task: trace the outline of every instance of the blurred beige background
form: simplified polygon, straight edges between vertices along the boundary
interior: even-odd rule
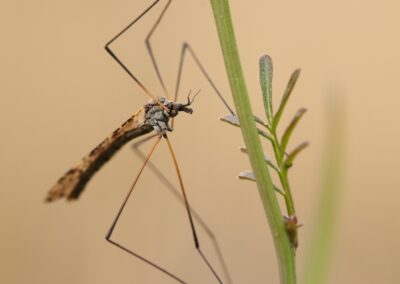
[[[95,176],[78,202],[71,204],[62,201],[52,204],[42,203],[46,192],[60,176],[148,100],[144,94],[103,49],[104,44],[152,2],[147,0],[133,1],[4,1],[0,3],[1,50],[0,55],[0,112],[1,122],[0,166],[1,206],[0,283],[176,283],[106,242],[104,237],[141,163],[128,145]],[[398,87],[400,58],[399,1],[230,1],[244,71],[255,112],[263,116],[258,80],[258,57],[267,52],[274,60],[274,97],[277,104],[292,70],[301,66],[302,73],[283,120],[286,124],[298,108],[305,107],[309,110],[294,135],[291,146],[308,139],[312,146],[300,156],[290,175],[299,218],[302,224],[298,257],[300,275],[309,243],[318,191],[326,129],[327,94],[333,91],[342,96],[347,112],[346,170],[329,283],[399,283],[400,223],[398,212],[400,195],[398,178],[400,99]],[[236,149],[243,144],[239,130],[219,122],[217,118],[228,113],[190,59],[185,68],[180,98],[184,100],[189,90],[203,90],[194,105],[194,115],[180,115],[171,136],[180,163],[191,203],[213,229],[220,243],[234,283],[278,283],[275,253],[255,185],[235,178],[238,172],[249,168],[246,156]],[[185,212],[148,170],[143,176],[113,238],[159,261],[191,283],[215,283],[195,254]],[[220,89],[231,103],[231,99],[209,1],[175,0],[152,41],[169,92],[173,93],[181,41],[190,42]],[[155,94],[161,90],[143,44],[144,37],[161,6],[114,45],[114,49]],[[164,143],[158,150],[153,160],[166,175],[173,175],[167,150]],[[204,249],[215,263],[209,241],[202,234]]]

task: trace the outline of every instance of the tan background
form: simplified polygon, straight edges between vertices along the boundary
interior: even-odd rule
[[[104,236],[140,164],[130,146],[125,147],[93,180],[78,203],[43,204],[43,199],[48,189],[65,171],[125,120],[148,99],[104,51],[104,43],[149,5],[150,1],[17,1],[0,2],[1,51],[0,56],[0,121],[1,125],[0,164],[1,206],[0,283],[176,283],[105,242]],[[303,70],[283,122],[287,122],[296,109],[303,106],[310,109],[294,135],[291,147],[307,138],[312,145],[298,160],[291,174],[298,215],[303,224],[298,255],[300,275],[312,226],[312,216],[317,196],[325,131],[327,94],[333,90],[344,98],[347,111],[347,165],[330,283],[399,283],[400,223],[397,211],[400,197],[398,180],[399,140],[399,104],[400,22],[398,1],[230,1],[244,70],[255,113],[263,115],[258,82],[258,57],[268,52],[275,61],[274,94],[277,102],[291,73],[298,66]],[[234,283],[278,283],[274,249],[254,184],[236,180],[237,173],[249,167],[245,156],[236,149],[243,143],[239,131],[216,120],[227,113],[190,60],[185,70],[181,95],[182,100],[190,89],[203,91],[194,104],[195,112],[192,116],[181,115],[171,136],[178,156],[191,202],[213,229],[220,242]],[[145,173],[115,235],[115,239],[162,262],[191,283],[214,283],[194,252],[185,213],[150,173]],[[192,44],[222,92],[231,100],[209,2],[196,0],[178,1],[174,3],[153,40],[154,49],[171,94],[176,74],[180,42],[184,40]],[[156,94],[160,89],[143,45],[143,37],[160,9],[156,11],[112,47]],[[166,147],[162,144],[154,160],[167,175],[173,175]],[[207,240],[203,235],[204,250],[210,252]]]

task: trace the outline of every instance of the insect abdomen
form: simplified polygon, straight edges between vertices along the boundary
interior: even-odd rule
[[[64,197],[68,200],[73,200],[78,198],[91,178],[108,160],[112,158],[117,151],[124,145],[131,140],[142,135],[144,135],[152,131],[153,127],[146,122],[144,109],[142,108],[123,124],[120,128],[116,129],[113,133],[96,147],[74,167],[65,173],[51,189],[46,197],[46,201],[50,202]]]

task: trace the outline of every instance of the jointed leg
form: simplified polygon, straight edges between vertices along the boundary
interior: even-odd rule
[[[156,0],[143,12],[128,25],[108,42],[106,43],[105,48],[106,50],[110,55],[123,69],[142,89],[146,94],[155,100],[156,100],[155,96],[151,94],[141,81],[133,73],[119,58],[113,51],[110,46],[110,45],[129,29],[153,8],[160,0]],[[169,1],[163,11],[159,19],[160,19],[168,7],[171,0],[169,0]],[[159,20],[155,23],[159,22]],[[153,58],[152,56],[152,60],[154,60]],[[152,31],[154,28],[153,26]]]
[[[174,197],[184,205],[185,201],[180,193],[175,187],[171,181],[161,172],[153,162],[148,161],[147,168],[153,172],[161,182],[174,196]],[[200,225],[210,238],[214,242],[216,242],[215,235],[198,213],[191,207],[191,212],[194,219]],[[154,134],[156,135],[146,137],[133,144],[132,148],[138,157],[144,161],[146,157],[142,151],[140,150],[140,146],[159,134]],[[215,246],[218,246],[217,242]]]
[[[168,146],[170,152],[173,160],[174,165],[177,175],[179,181],[180,187],[184,201],[185,206],[188,216],[190,223],[191,229],[193,236],[194,243],[196,248],[203,260],[214,275],[218,281],[219,283],[223,283],[222,281],[208,260],[204,254],[201,250],[199,241],[194,224],[190,206],[188,200],[184,186],[183,181],[173,149],[171,144],[166,134],[162,135],[166,139]]]
[[[185,61],[186,55],[188,52],[192,57],[202,73],[205,77],[208,82],[213,89],[220,100],[225,106],[232,115],[236,115],[233,110],[226,101],[214,83],[203,65],[197,56],[193,49],[189,44],[185,42],[182,45],[180,56],[177,79],[174,96],[174,101],[177,101],[178,97],[182,74],[183,69]],[[214,246],[217,253],[225,275],[227,279],[227,283],[232,283],[229,272],[217,242],[215,240]],[[173,119],[171,124],[173,128],[174,120]]]
[[[226,101],[223,96],[214,83],[208,73],[199,59],[193,49],[188,43],[184,42],[182,45],[179,64],[178,73],[176,84],[174,97],[174,101],[176,101],[179,93],[179,89],[181,80],[182,72],[185,61],[187,51],[191,55],[194,60],[196,64],[211,86],[220,100],[231,114],[234,115],[234,111],[233,110]]]
[[[190,206],[190,211],[193,218],[198,224],[205,232],[208,236],[212,243],[215,251],[217,255],[219,263],[220,263],[227,281],[225,282],[228,284],[232,283],[230,276],[218,242],[213,232],[199,214]],[[148,160],[147,166],[159,179],[168,190],[185,206],[185,201],[182,196],[169,179],[159,170],[155,164]],[[140,145],[141,145],[156,136],[157,134],[153,136],[149,136],[142,139],[132,145],[132,147],[135,152],[143,161],[147,158],[140,149]]]
[[[177,100],[182,74],[187,52],[191,55],[200,70],[213,89],[220,100],[231,114],[235,115],[233,110],[226,101],[214,83],[206,70],[191,46],[186,42],[182,44],[179,62],[178,72],[173,102]],[[150,39],[161,20],[170,3],[170,0],[151,30],[146,40],[146,44],[155,69],[165,92],[167,93],[152,50],[150,43]],[[197,237],[193,223],[191,213],[192,209],[188,204],[185,194],[183,193],[184,203],[185,201],[192,228],[196,247],[207,265],[219,281],[221,281],[219,277],[215,272],[215,271],[208,261],[203,253],[200,249],[200,244]],[[207,231],[212,240],[217,254],[228,283],[232,283],[228,270],[217,242],[216,242],[215,238],[209,228],[207,226]],[[172,119],[171,125],[173,129],[174,119]],[[171,147],[171,153],[174,158],[175,156]],[[159,170],[154,166],[154,172]],[[203,227],[204,222],[200,222],[200,225]],[[183,183],[181,189],[184,191]],[[192,214],[196,218],[197,214]],[[178,167],[176,172],[179,172]]]
[[[155,263],[151,261],[136,253],[122,245],[116,242],[111,239],[113,232],[122,213],[126,204],[132,193],[134,188],[149,160],[160,141],[162,136],[159,136],[153,146],[146,158],[130,189],[111,226],[105,238],[107,241],[123,250],[132,255],[152,266],[162,272],[174,279],[180,283],[186,283],[181,279]]]
[[[109,46],[153,8],[161,0],[156,0],[140,15],[108,42],[105,47],[106,50],[111,56],[143,90],[146,94],[154,99],[155,98],[140,81],[116,55]],[[149,264],[163,272],[181,283],[185,283],[181,279],[167,271],[161,267],[111,240],[111,235],[127,201],[143,169],[148,162],[151,155],[155,147],[155,146],[147,157],[141,170],[136,178],[134,183],[114,221],[106,237],[108,241]],[[175,166],[177,171],[183,194],[184,203],[190,220],[193,235],[196,248],[203,259],[218,281],[222,284],[222,282],[212,266],[210,264],[201,250],[193,222],[190,206],[189,205],[184,190],[182,181],[176,161],[175,157],[168,139],[166,139],[170,148],[171,153],[173,157]],[[186,51],[188,50],[195,60],[200,69],[221,100],[233,115],[233,112],[220,93],[212,81],[189,45],[185,43],[182,47],[175,97],[177,96]],[[150,40],[153,34],[160,23],[170,5],[173,0],[168,0],[162,11],[146,37],[145,44],[161,85],[167,97],[167,91],[160,72],[151,46]],[[229,275],[217,244],[215,246],[217,253],[220,258],[222,266],[226,273],[230,283]],[[215,238],[207,227],[208,226],[202,226],[205,227],[208,234],[215,240]],[[158,139],[155,145],[158,145],[159,139]]]
[[[155,22],[150,31],[146,37],[145,42],[147,50],[151,58],[152,63],[157,75],[158,79],[167,98],[170,99],[169,95],[164,82],[161,75],[157,62],[154,55],[150,41],[151,38],[155,31],[159,25],[166,12],[170,5],[172,1],[173,0],[168,0],[167,4],[165,6],[160,15]]]

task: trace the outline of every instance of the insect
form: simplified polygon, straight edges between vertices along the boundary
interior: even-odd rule
[[[122,61],[111,48],[112,44],[154,7],[159,4],[160,0],[156,0],[135,19],[108,42],[105,46],[107,52],[142,90],[151,100],[134,114],[108,137],[95,148],[75,166],[65,173],[50,190],[45,198],[48,203],[63,198],[70,200],[78,199],[95,173],[123,146],[131,140],[155,131],[156,135],[150,137],[156,140],[151,148],[142,165],[109,230],[106,236],[107,241],[146,263],[180,283],[187,283],[178,276],[162,267],[162,266],[116,242],[112,238],[112,234],[123,211],[145,167],[150,164],[150,159],[162,139],[166,141],[179,181],[182,199],[189,221],[195,247],[203,261],[218,283],[223,283],[223,281],[200,248],[200,243],[193,220],[197,219],[201,226],[205,226],[198,214],[193,211],[189,204],[176,157],[168,135],[172,130],[174,118],[181,112],[192,114],[191,105],[198,92],[193,96],[188,95],[186,103],[176,103],[179,90],[180,82],[186,54],[190,55],[221,101],[233,116],[235,114],[216,87],[192,48],[188,43],[183,43],[181,48],[174,100],[168,98],[167,91],[154,55],[150,41],[151,38],[171,4],[172,0],[168,0],[146,37],[145,44],[165,96],[154,96],[131,70]],[[226,277],[226,283],[231,283],[230,278],[218,246],[213,242]]]

